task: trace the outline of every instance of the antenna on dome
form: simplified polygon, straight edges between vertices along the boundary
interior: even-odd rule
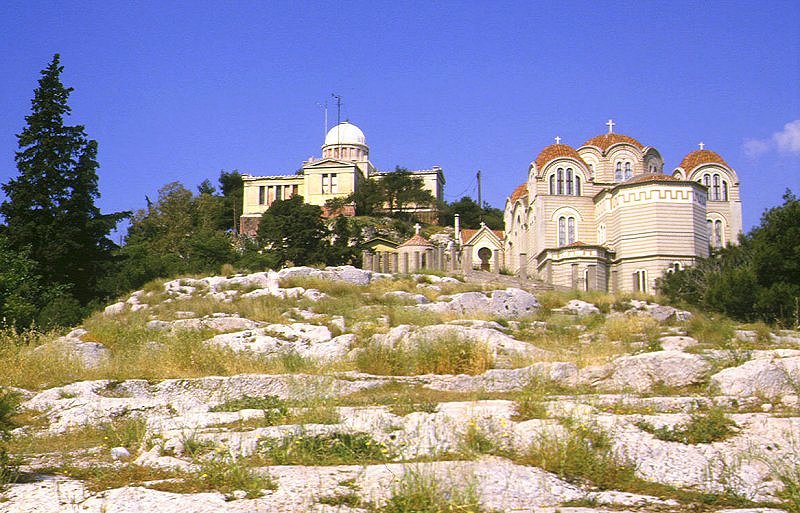
[[[337,144],[340,144],[340,129],[339,125],[341,124],[340,116],[341,118],[341,112],[342,96],[331,92],[331,96],[336,99],[337,109]]]

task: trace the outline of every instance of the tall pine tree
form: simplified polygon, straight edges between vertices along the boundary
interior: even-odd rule
[[[64,87],[59,78],[63,70],[57,53],[47,68],[42,70],[38,88],[34,92],[31,114],[25,117],[27,124],[18,136],[19,149],[15,158],[19,175],[1,186],[8,198],[0,206],[0,213],[6,222],[2,229],[12,249],[26,252],[37,265],[37,272],[45,283],[62,287],[83,305],[103,294],[97,284],[110,263],[115,246],[108,236],[125,213],[103,214],[94,204],[99,195],[97,171],[97,142],[88,138],[82,125],[65,125],[64,118],[72,113],[67,101],[73,89]]]

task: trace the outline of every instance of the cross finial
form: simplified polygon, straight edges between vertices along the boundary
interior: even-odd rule
[[[700,142],[699,145],[700,150],[704,150],[705,144],[704,142]]]
[[[556,136],[555,138],[555,142],[556,144],[560,144],[561,140],[560,136]]]
[[[421,226],[419,223],[416,223],[414,226],[416,236],[420,234]]]
[[[608,133],[613,133],[613,128],[615,124],[612,119],[609,119],[607,123],[606,122],[606,126],[608,126]]]

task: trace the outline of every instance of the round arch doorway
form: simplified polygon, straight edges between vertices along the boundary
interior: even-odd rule
[[[478,256],[480,260],[480,270],[485,271],[490,271],[491,266],[490,261],[492,256],[492,252],[488,247],[483,247],[478,250]]]

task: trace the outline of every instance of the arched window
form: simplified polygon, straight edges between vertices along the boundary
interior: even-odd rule
[[[713,245],[712,239],[713,233],[713,221],[709,219],[707,221],[707,233],[709,240],[709,245]]]
[[[615,181],[620,182],[623,180],[622,169],[622,165],[621,161],[616,163],[615,176]]]
[[[573,171],[570,167],[566,171],[566,194],[568,195],[572,195],[573,193]]]
[[[716,220],[714,223],[714,247],[719,248],[723,246],[724,240],[722,224],[722,221]]]
[[[597,230],[597,234],[598,244],[603,245],[606,241],[606,228],[605,224],[600,224]]]
[[[575,242],[576,237],[576,233],[575,218],[570,216],[567,220],[568,229],[567,227],[567,244]]]
[[[728,185],[727,181],[722,180],[722,201],[728,201]]]
[[[558,218],[558,246],[564,246],[575,242],[577,237],[577,229],[575,217],[569,216],[562,216]]]
[[[549,194],[553,195],[556,194],[555,183],[555,174],[551,174],[549,178]]]
[[[711,186],[710,175],[708,174],[704,174],[706,175],[703,175],[702,183],[707,187],[709,187]]]
[[[625,165],[624,180],[629,180],[632,176],[631,163],[626,161]]]
[[[564,171],[561,167],[557,171],[557,194],[562,195],[560,194],[564,194]]]
[[[713,177],[713,198],[715,201],[719,201],[721,196],[720,191],[720,178],[719,174],[714,174]]]
[[[576,172],[575,177],[575,195],[580,197],[581,193],[581,181],[580,177]]]

